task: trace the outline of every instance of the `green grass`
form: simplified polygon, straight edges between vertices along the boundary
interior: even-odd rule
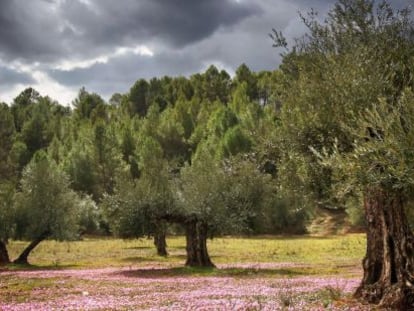
[[[316,263],[325,263],[330,260],[345,261],[357,259],[361,259],[363,255],[365,247],[365,235],[353,234],[355,235],[348,235],[325,237],[312,237],[308,236],[294,237],[270,237],[248,238],[229,238],[213,240],[210,244],[211,251],[210,252],[215,258],[217,262],[291,262],[315,264]]]
[[[210,240],[208,244],[210,255],[214,263],[221,264],[263,263],[267,262],[278,263],[287,262],[300,264],[305,267],[291,268],[286,274],[304,273],[308,274],[321,273],[334,273],[353,266],[359,266],[365,250],[365,236],[361,234],[352,234],[339,236],[319,237],[304,236],[298,237],[276,237],[272,236],[245,238],[227,237]],[[148,239],[131,240],[87,238],[81,241],[66,242],[44,241],[33,251],[29,258],[30,263],[35,267],[46,268],[90,268],[156,264],[165,266],[178,267],[185,263],[185,239],[181,237],[170,237],[167,239],[169,255],[166,259],[156,255],[152,240]],[[26,246],[28,242],[12,241],[9,245],[10,257],[15,258],[22,249]],[[237,274],[237,268],[232,272],[228,269],[229,273]],[[179,273],[185,273],[185,269]]]

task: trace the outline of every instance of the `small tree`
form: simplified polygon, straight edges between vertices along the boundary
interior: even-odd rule
[[[149,85],[147,81],[143,79],[139,79],[141,80],[136,81],[134,85],[131,88],[128,96],[129,100],[127,109],[130,115],[131,116],[138,115],[143,118],[147,113],[149,107],[151,103],[149,101]]]
[[[95,93],[88,93],[84,87],[79,90],[78,97],[74,100],[73,105],[75,107],[74,112],[75,116],[79,119],[90,119],[94,121],[97,117],[102,117],[104,120],[106,116],[103,108],[104,108],[105,104],[103,99],[99,95]]]
[[[187,258],[186,265],[193,266],[210,267],[214,266],[208,253],[207,244],[207,238],[224,233],[232,233],[239,232],[247,227],[247,221],[254,212],[256,206],[261,204],[265,197],[269,177],[260,173],[252,163],[235,158],[226,162],[224,166],[219,162],[215,162],[207,153],[202,161],[198,161],[183,170],[177,193],[177,203],[181,208],[182,222],[186,231],[186,244]]]
[[[142,143],[140,153],[142,173],[139,179],[134,179],[129,173],[119,174],[114,194],[106,197],[103,203],[112,230],[118,235],[125,238],[137,238],[145,236],[153,236],[158,255],[163,256],[167,256],[166,243],[166,215],[175,215],[173,197],[171,191],[167,161],[162,158],[162,150],[160,145],[154,139],[147,137]]]
[[[49,160],[46,154],[42,151],[36,153],[32,160],[24,170],[21,182],[21,191],[16,194],[14,199],[17,217],[16,233],[15,237],[30,240],[32,241],[23,251],[14,262],[20,264],[27,264],[29,254],[39,243],[48,238],[52,238],[60,240],[72,239],[76,237],[78,233],[78,207],[80,200],[74,191],[69,188],[69,180],[67,176],[59,170],[57,166],[53,161]]]

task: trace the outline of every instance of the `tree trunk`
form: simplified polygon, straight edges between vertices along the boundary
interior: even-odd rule
[[[35,247],[49,236],[49,232],[47,231],[42,234],[37,238],[30,243],[22,252],[17,259],[13,261],[13,263],[18,264],[28,264],[28,257],[31,252]]]
[[[390,308],[394,310],[411,310],[414,306],[414,251],[413,247],[414,237],[409,227],[405,214],[402,196],[387,193],[379,189],[371,189],[365,192],[364,202],[365,214],[367,225],[367,249],[363,264],[364,275],[361,283],[355,294],[356,297],[361,298],[371,303],[378,304],[383,307]]]
[[[198,221],[194,220],[186,223],[186,245],[187,257],[186,266],[199,267],[214,267],[214,265],[211,261],[208,253],[207,246],[207,225]]]
[[[6,244],[3,240],[0,240],[0,266],[3,265],[9,264],[10,262],[10,260]]]
[[[157,254],[160,256],[167,256],[168,254],[166,247],[167,247],[166,240],[166,228],[165,224],[161,224],[163,223],[157,225],[155,230],[154,237],[154,244],[157,250]]]

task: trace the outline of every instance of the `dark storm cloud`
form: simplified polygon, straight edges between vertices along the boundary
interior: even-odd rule
[[[154,57],[135,55],[127,55],[111,59],[106,63],[97,63],[87,68],[77,68],[70,70],[48,70],[49,75],[62,84],[78,87],[82,85],[100,92],[108,94],[117,91],[127,91],[134,81],[140,78],[150,78],[154,76],[171,75],[187,75],[198,72],[212,63],[220,64],[224,67],[234,71],[240,64],[245,63],[254,70],[275,69],[279,61],[279,52],[272,47],[272,42],[268,35],[273,27],[285,31],[290,35],[301,35],[304,31],[298,15],[299,6],[293,2],[268,0],[255,0],[255,4],[259,13],[248,16],[238,23],[232,25],[228,22],[217,31],[192,44],[173,49],[168,48],[160,52],[155,51]],[[176,43],[187,38],[189,30],[181,30],[182,34],[177,36]],[[187,1],[191,7],[203,1]],[[218,2],[212,1],[208,1],[212,7],[218,7]],[[168,6],[163,9],[170,13],[173,9]],[[170,6],[177,2],[184,2],[175,0],[170,2]],[[153,1],[155,7],[159,5],[160,1]],[[147,6],[146,10],[156,10],[151,6]],[[244,9],[243,1],[239,6]],[[233,2],[226,5],[233,5]]]
[[[103,53],[113,46],[127,46],[141,44],[148,42],[160,42],[169,46],[180,47],[196,42],[209,36],[222,26],[228,26],[236,23],[249,16],[260,13],[259,7],[245,3],[239,4],[232,0],[144,0],[140,1],[130,0],[115,1],[111,0],[90,0],[86,1],[74,0],[30,0],[0,0],[0,52],[3,59],[19,59],[26,62],[35,61],[57,61],[64,57],[73,56],[89,56]]]
[[[49,71],[49,75],[54,79],[65,85],[77,87],[84,86],[89,90],[99,93],[107,97],[116,92],[127,92],[134,82],[139,78],[149,79],[153,77],[160,77],[165,75],[174,76],[179,74],[184,75],[190,75],[199,69],[199,60],[197,56],[175,52],[168,52],[152,57],[131,54],[123,57],[116,58],[107,63],[97,63],[90,67],[86,68],[78,68],[70,71],[60,70],[53,70]],[[95,78],[100,76],[100,80]]]
[[[290,42],[304,34],[306,29],[299,17],[299,12],[305,13],[313,8],[320,12],[321,21],[337,0],[116,0],[0,0],[0,64],[14,63],[13,69],[25,64],[23,72],[32,69],[37,72],[34,87],[42,88],[45,93],[61,94],[66,92],[66,97],[57,99],[68,103],[75,90],[83,86],[108,98],[113,92],[126,92],[137,79],[168,75],[189,75],[206,69],[212,63],[233,73],[241,63],[245,63],[253,70],[271,70],[276,68],[280,62],[279,50],[272,48],[272,42],[268,35],[273,28],[282,31]],[[33,84],[30,76],[0,67],[0,86],[18,84]],[[134,47],[146,46],[153,52],[153,56],[134,54]],[[414,4],[414,0],[392,0],[393,7],[399,8]],[[2,88],[0,96],[13,87]],[[125,48],[125,52],[119,54],[119,48]],[[10,91],[8,98],[17,96]]]
[[[48,12],[50,3],[43,1],[5,0],[0,0],[0,57],[4,60],[13,60],[30,56],[31,59],[35,58],[41,60],[46,59],[50,56],[60,52],[60,49],[56,43],[55,27],[51,27],[56,23],[56,18],[48,16]]]
[[[24,83],[22,84],[29,83],[33,83],[34,79],[29,75],[25,73],[18,72],[16,71],[0,65],[0,85],[3,87],[13,85],[19,83]]]
[[[260,13],[260,7],[245,3],[239,5],[233,0],[143,0],[139,1],[127,0],[122,1],[122,7],[119,1],[105,0],[101,1],[95,0],[90,8],[95,13],[94,17],[95,21],[88,16],[86,20],[81,16],[72,16],[73,20],[77,19],[80,25],[84,24],[88,25],[88,29],[92,29],[94,41],[106,41],[109,37],[113,41],[120,40],[129,41],[134,39],[155,40],[166,41],[175,47],[189,44],[207,37],[220,27],[234,24],[249,16]],[[108,27],[99,27],[97,20],[107,21]],[[78,10],[73,13],[77,14]]]
[[[168,34],[175,38],[175,44],[192,39],[193,44],[172,48],[167,48],[159,52],[155,51],[154,57],[130,54],[112,58],[106,63],[97,63],[87,68],[76,68],[69,70],[49,70],[48,74],[61,84],[76,87],[84,86],[89,90],[97,92],[107,97],[116,92],[127,92],[133,83],[140,78],[148,79],[155,76],[172,75],[189,75],[203,70],[210,64],[214,63],[234,72],[240,64],[245,63],[253,70],[275,69],[280,61],[279,51],[272,47],[272,42],[268,35],[272,28],[283,30],[289,37],[302,35],[305,30],[300,20],[298,11],[308,8],[305,4],[289,1],[255,0],[256,13],[245,17],[237,23],[225,23],[216,31],[207,36],[208,25],[194,33],[198,34],[205,33],[197,40],[191,37],[192,29],[172,29]],[[145,15],[152,16],[148,11],[164,11],[156,8],[162,1],[154,1],[153,5],[145,6]],[[174,4],[181,1],[174,0],[164,7],[166,14],[173,11]],[[112,10],[106,11],[107,18],[110,22],[110,16],[120,14],[114,5]],[[154,33],[159,32],[159,25],[148,28]],[[188,1],[190,7],[203,1]],[[212,3],[209,5],[218,7],[219,3],[214,1],[205,1]],[[327,2],[322,5],[318,4],[320,11],[324,10]],[[242,1],[241,4],[228,2],[228,5],[240,5],[245,8]],[[215,16],[216,22],[207,24],[217,24],[220,18]],[[94,14],[103,14],[99,8]],[[129,24],[128,20],[124,17],[124,23]],[[115,28],[111,36],[117,33]],[[213,15],[206,11],[205,15]],[[134,10],[135,6],[127,9]],[[197,11],[195,7],[190,11]],[[79,9],[73,9],[74,13]],[[162,26],[168,28],[173,26]],[[93,10],[93,6],[88,9]]]

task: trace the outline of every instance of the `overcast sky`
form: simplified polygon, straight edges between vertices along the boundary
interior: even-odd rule
[[[26,87],[32,86],[43,95],[48,95],[62,104],[69,104],[75,98],[80,87],[85,86],[88,91],[100,93],[106,100],[115,92],[127,92],[133,83],[140,78],[183,75],[187,76],[205,70],[211,63],[232,74],[241,63],[245,63],[253,70],[273,70],[279,65],[279,52],[272,47],[272,42],[268,35],[272,28],[281,29],[288,38],[299,37],[305,30],[298,16],[298,11],[305,12],[313,7],[323,14],[332,6],[333,0],[105,0],[0,0],[0,100],[9,103]],[[414,0],[395,0],[401,3],[412,3]]]

